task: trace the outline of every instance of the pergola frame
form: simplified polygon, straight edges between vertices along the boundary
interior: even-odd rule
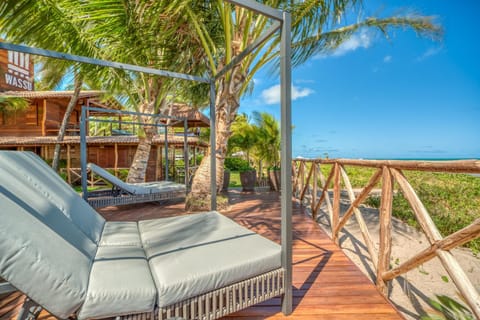
[[[267,40],[271,35],[280,30],[281,36],[280,49],[281,117],[281,227],[282,265],[285,271],[284,280],[285,291],[282,298],[282,312],[288,316],[292,311],[292,187],[291,174],[292,170],[291,123],[291,13],[272,8],[252,0],[223,0],[265,16],[274,20],[270,29],[262,35],[229,63],[213,77],[209,78],[190,75],[128,64],[113,62],[30,47],[0,42],[0,48],[36,55],[125,70],[205,83],[210,83],[210,121],[212,130],[210,130],[211,166],[211,209],[216,210],[216,131],[216,119],[215,106],[216,88],[215,83],[217,79],[230,70],[246,56]]]
[[[156,127],[160,127],[165,128],[164,146],[165,158],[165,180],[168,180],[169,176],[168,167],[168,138],[167,127],[168,127],[179,122],[184,122],[184,159],[185,175],[184,180],[185,186],[188,186],[189,176],[188,178],[189,159],[187,135],[188,126],[187,122],[187,118],[163,115],[159,114],[151,114],[118,110],[111,110],[88,106],[83,106],[82,108],[80,120],[80,151],[81,173],[82,171],[81,179],[82,191],[84,200],[88,201],[87,176],[87,127],[88,123],[92,122],[117,123]],[[126,115],[150,117],[156,119],[164,119],[177,120],[177,122],[170,124],[151,123],[147,124],[140,122],[128,121],[96,119],[89,115],[90,111],[94,111],[115,115]]]

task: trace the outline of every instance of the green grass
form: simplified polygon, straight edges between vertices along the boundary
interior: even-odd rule
[[[241,187],[240,174],[241,173],[237,172],[231,171],[230,174],[230,178],[229,187]]]
[[[480,218],[480,178],[465,174],[436,173],[415,171],[404,171],[405,176],[430,214],[432,219],[442,235],[445,236],[457,231],[469,225],[476,219]],[[414,227],[419,228],[414,214],[409,204],[401,192],[397,192],[393,200],[393,210],[392,215]],[[368,182],[376,170],[372,168],[345,166],[346,170],[353,188],[363,188]],[[476,239],[464,245],[471,249],[477,256],[480,252],[480,239]],[[365,202],[367,205],[378,208],[380,204],[380,198],[377,196],[370,196]],[[322,174],[327,178],[332,165],[322,165]],[[381,181],[376,186],[376,188],[381,188]],[[395,190],[401,190],[396,183]]]

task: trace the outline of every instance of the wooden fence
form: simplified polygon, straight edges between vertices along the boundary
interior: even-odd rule
[[[376,273],[376,286],[387,297],[388,282],[437,256],[447,271],[459,291],[463,296],[476,316],[480,320],[480,295],[450,251],[454,248],[480,237],[480,219],[477,219],[467,227],[445,237],[441,235],[428,212],[402,171],[407,170],[456,173],[480,173],[480,161],[475,160],[455,161],[418,161],[323,159],[309,160],[297,159],[293,161],[293,194],[302,202],[306,197],[310,198],[312,217],[316,220],[321,205],[325,202],[333,240],[338,244],[340,231],[354,214]],[[430,246],[422,251],[415,254],[408,260],[393,269],[390,265],[392,242],[392,204],[394,192],[394,181],[396,181],[401,191],[414,212],[416,220],[428,239]],[[374,243],[362,214],[358,208],[380,180],[381,182],[381,199],[379,213],[379,249],[375,248]],[[349,179],[345,166],[367,167],[376,169],[366,186],[356,196]],[[351,205],[342,216],[340,215],[341,179]],[[321,165],[331,165],[331,170],[326,178],[321,172]],[[333,188],[333,199],[330,195]]]

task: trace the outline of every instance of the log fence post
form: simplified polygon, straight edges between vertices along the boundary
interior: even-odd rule
[[[340,213],[340,199],[341,195],[340,174],[340,167],[338,163],[335,163],[333,170],[334,170],[334,186],[333,205],[333,209],[332,226],[331,227],[332,231],[336,229],[337,224],[338,225]],[[333,238],[334,242],[338,245],[339,244],[338,233],[337,235],[333,234]]]
[[[377,287],[381,293],[387,296],[388,292],[388,288],[387,284],[382,277],[384,273],[390,269],[390,261],[392,241],[392,237],[391,233],[392,229],[391,219],[392,211],[393,189],[393,180],[389,168],[385,165],[382,170],[382,191],[379,218],[380,229],[379,236],[379,254],[377,270],[377,277],[376,281]]]

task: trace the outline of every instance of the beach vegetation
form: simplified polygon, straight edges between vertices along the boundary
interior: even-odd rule
[[[461,303],[450,297],[445,295],[436,295],[436,299],[430,299],[430,304],[434,310],[433,314],[426,315],[421,317],[421,320],[471,320],[475,319],[473,315],[468,308]]]

